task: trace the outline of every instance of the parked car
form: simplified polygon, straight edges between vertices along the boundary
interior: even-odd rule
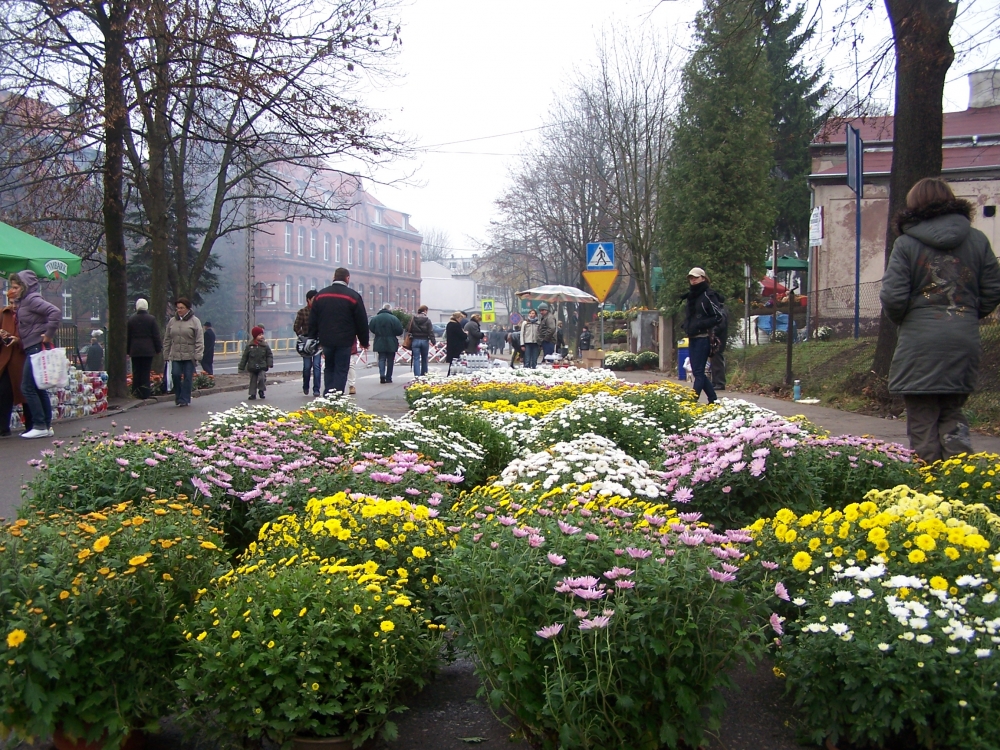
[[[445,335],[446,328],[446,324],[442,323],[434,323],[432,324],[435,336],[439,340],[443,340]]]

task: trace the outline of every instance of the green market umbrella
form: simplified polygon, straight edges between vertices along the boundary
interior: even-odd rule
[[[81,258],[0,221],[0,277],[7,278],[10,274],[31,269],[39,278],[58,279],[78,274],[81,270]]]

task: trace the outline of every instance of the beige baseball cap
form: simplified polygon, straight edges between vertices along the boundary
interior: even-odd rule
[[[687,275],[690,279],[692,277],[707,278],[705,271],[700,267],[694,267],[690,269]]]

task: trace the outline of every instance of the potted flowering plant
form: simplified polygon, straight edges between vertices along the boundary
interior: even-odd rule
[[[744,555],[739,545],[751,539],[745,531],[720,533],[698,522],[698,513],[686,514],[646,499],[602,494],[586,486],[563,485],[549,490],[506,491],[482,487],[468,494],[458,510],[467,514],[458,549],[441,564],[446,593],[452,605],[460,644],[477,654],[477,670],[495,708],[505,708],[544,747],[699,747],[706,727],[720,717],[726,666],[759,653],[764,621],[751,615],[772,596],[756,585],[742,589],[736,582],[736,561]]]
[[[814,744],[848,742],[856,746],[883,746],[993,748],[1000,709],[995,684],[1000,678],[997,644],[1000,640],[1000,555],[993,550],[1000,535],[1000,518],[984,505],[971,505],[902,487],[868,493],[863,502],[800,515],[784,508],[771,519],[759,519],[750,529],[756,539],[753,556],[747,560],[747,578],[762,576],[784,601],[784,620],[771,621],[776,633],[782,637],[776,660],[802,713],[802,731]]]
[[[387,717],[402,709],[394,700],[403,684],[422,686],[428,664],[433,664],[441,645],[441,631],[425,617],[416,600],[377,571],[378,565],[338,565],[298,559],[273,563],[256,557],[225,576],[184,618],[186,645],[179,684],[190,707],[184,718],[221,735],[236,735],[246,747],[258,747],[265,738],[284,748],[299,750],[345,750],[362,745],[382,729],[385,737],[395,738],[396,727]]]
[[[37,513],[29,506],[22,511],[24,517],[0,529],[0,653],[0,730],[21,739],[55,734],[56,743],[80,741],[77,747],[116,749],[133,730],[155,727],[159,718],[173,710],[178,696],[171,681],[182,639],[177,616],[195,601],[210,579],[226,565],[221,539],[202,510],[184,501],[152,500],[141,508],[125,502],[100,513],[80,515],[68,511]]]

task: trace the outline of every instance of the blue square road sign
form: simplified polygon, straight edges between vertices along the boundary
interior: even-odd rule
[[[614,242],[587,243],[587,270],[614,270],[615,266],[615,247]]]

